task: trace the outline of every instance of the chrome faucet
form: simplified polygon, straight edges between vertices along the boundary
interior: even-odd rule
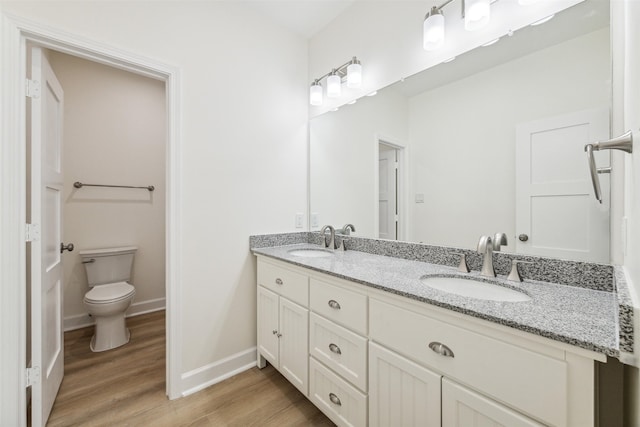
[[[324,239],[324,247],[326,247],[332,249],[336,249],[335,240],[335,228],[330,225],[325,225],[320,231],[320,233]],[[329,229],[330,233],[330,239],[328,243],[327,244],[326,235],[326,230]]]
[[[478,243],[477,250],[478,253],[484,254],[481,275],[488,277],[494,277],[496,276],[493,265],[493,252],[494,248],[491,236],[481,236]]]
[[[501,247],[501,246],[505,245],[505,247],[508,243],[507,236],[505,233],[497,233],[494,235],[493,242],[493,250],[496,251],[500,251]]]
[[[355,232],[356,230],[354,225],[349,223],[349,224],[344,225],[342,229],[336,231],[338,232],[338,233],[346,235],[350,235],[351,230],[352,231]]]

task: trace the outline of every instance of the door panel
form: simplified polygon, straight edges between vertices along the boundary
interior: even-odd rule
[[[258,319],[258,329],[257,333],[258,349],[259,353],[277,369],[279,363],[278,356],[278,349],[279,341],[277,336],[278,332],[278,317],[279,313],[278,302],[279,297],[274,293],[258,285],[257,315]]]
[[[379,158],[379,238],[393,240],[397,239],[396,228],[396,150],[380,145]]]
[[[31,79],[40,83],[40,94],[31,98],[31,223],[41,225],[41,239],[31,243],[31,306],[32,366],[40,369],[40,377],[32,387],[32,426],[45,426],[61,383],[64,371],[62,307],[63,301],[63,273],[60,249],[62,230],[62,192],[63,188],[62,155],[63,91],[40,48],[32,48],[32,64]]]
[[[609,262],[609,177],[606,173],[600,176],[603,192],[603,205],[598,204],[593,193],[584,145],[609,138],[609,115],[607,109],[583,111],[522,124],[517,126],[516,161],[516,252],[520,253],[594,262]],[[609,165],[609,154],[604,152],[595,152],[598,166],[603,167]],[[517,239],[521,235],[526,235],[528,240]]]
[[[308,310],[284,298],[280,297],[280,329],[281,333],[279,350],[280,372],[306,396],[308,396]]]

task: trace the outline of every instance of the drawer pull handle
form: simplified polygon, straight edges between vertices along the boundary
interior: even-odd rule
[[[340,406],[341,406],[341,402],[339,398],[333,393],[330,393],[329,396],[330,401],[334,404]]]
[[[283,285],[283,280],[280,278],[276,278],[275,281],[275,283],[279,285]]]
[[[333,300],[329,300],[328,303],[329,307],[333,308],[338,310],[342,308],[341,307],[340,305],[337,301]]]
[[[331,343],[329,346],[330,351],[337,354],[341,355],[341,350],[337,344]]]
[[[437,342],[432,342],[429,344],[429,348],[435,352],[443,356],[448,357],[454,357],[454,354],[452,350],[447,346],[441,343]]]

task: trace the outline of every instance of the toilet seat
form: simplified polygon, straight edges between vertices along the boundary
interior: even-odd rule
[[[90,291],[85,294],[84,300],[89,303],[96,304],[112,303],[131,297],[135,292],[135,287],[125,282],[116,282],[116,283],[94,286]]]

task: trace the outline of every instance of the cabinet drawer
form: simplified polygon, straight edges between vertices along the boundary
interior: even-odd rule
[[[367,296],[312,278],[310,279],[310,306],[312,310],[330,320],[361,334],[366,335],[367,331]]]
[[[461,328],[371,298],[370,303],[370,338],[407,356],[416,361],[463,383],[471,385],[492,397],[552,425],[563,426],[567,424],[567,366],[565,361],[556,359]],[[429,343],[442,343],[452,351],[453,355],[444,356],[431,349]]]
[[[308,307],[308,276],[292,271],[288,269],[259,260],[258,263],[258,270],[257,274],[258,280],[258,284],[279,294],[305,307]]]
[[[310,391],[309,396],[311,401],[320,409],[335,423],[339,426],[366,426],[367,422],[367,397],[312,357],[310,357]]]
[[[367,339],[360,336],[313,313],[310,317],[310,354],[357,387],[361,390],[366,392],[367,388]]]

